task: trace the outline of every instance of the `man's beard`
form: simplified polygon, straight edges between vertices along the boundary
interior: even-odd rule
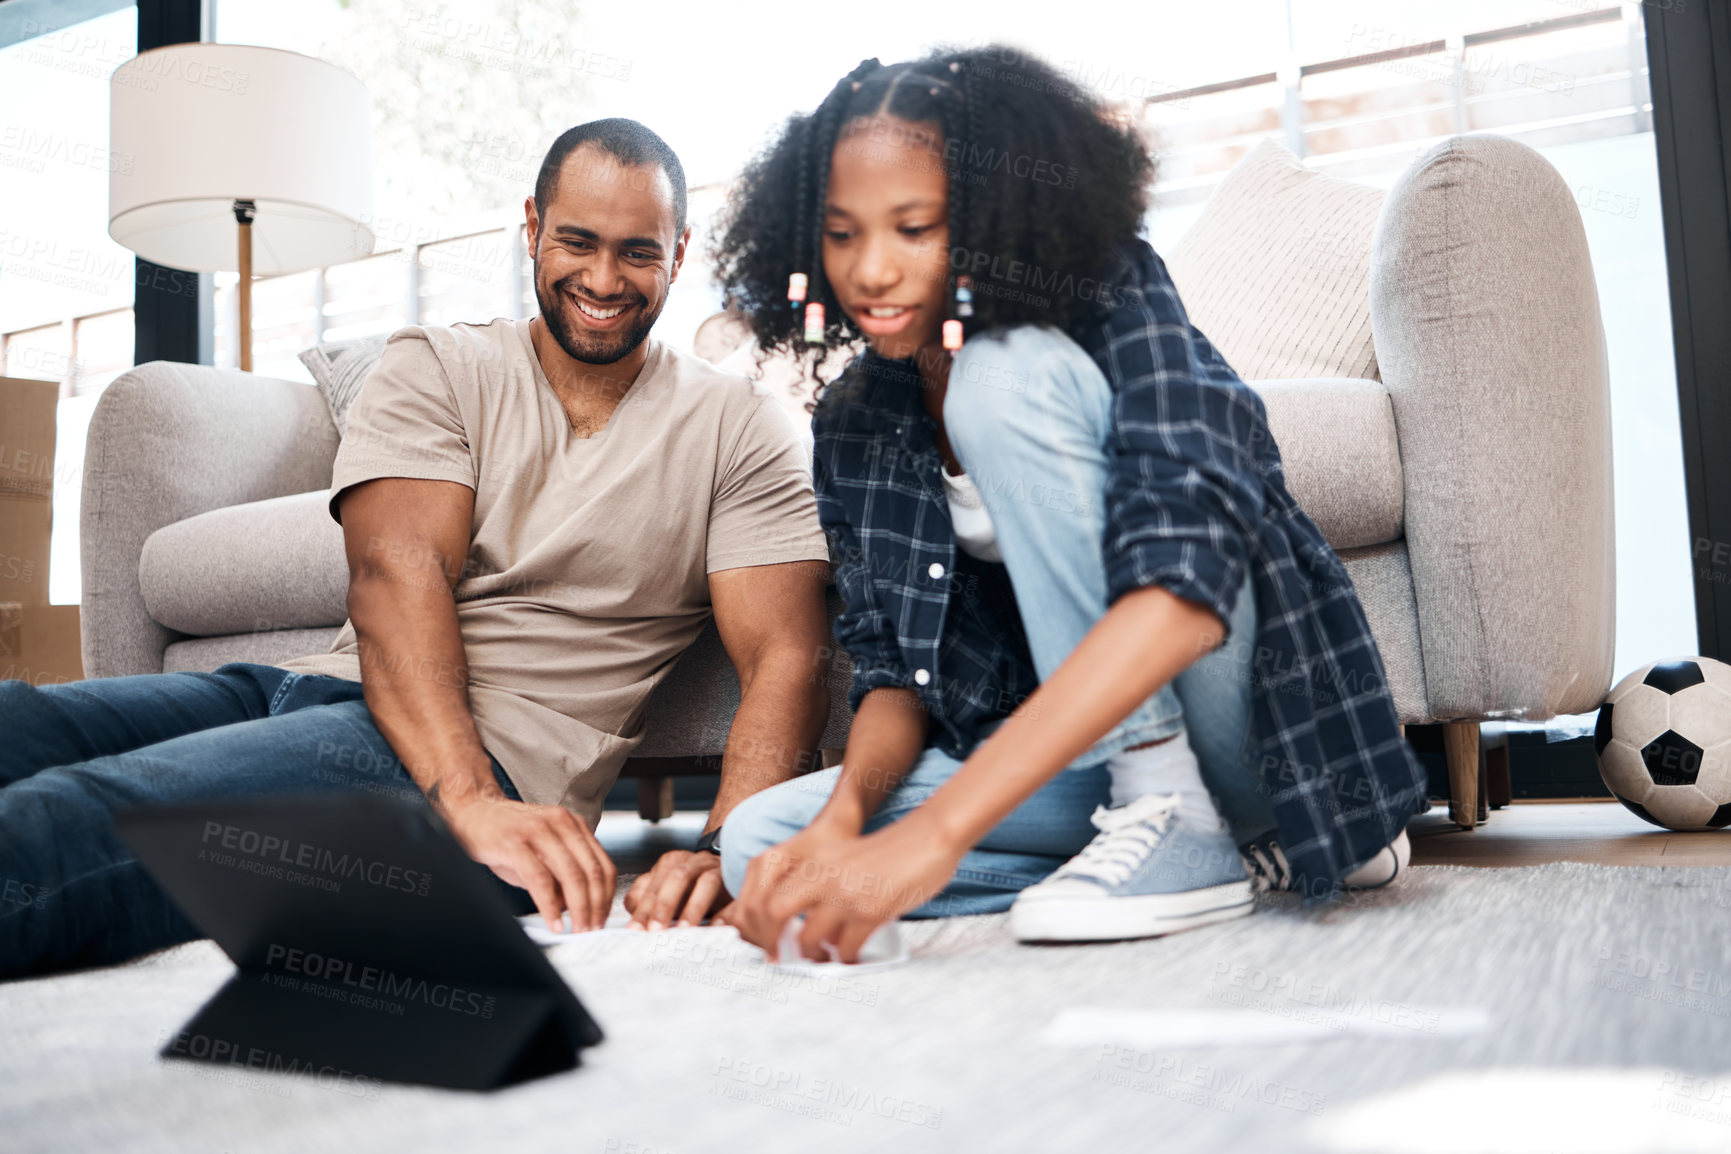
[[[636,322],[615,332],[593,333],[577,328],[565,314],[565,307],[575,307],[565,289],[577,285],[574,277],[555,283],[549,291],[544,289],[537,272],[535,290],[542,319],[550,334],[568,355],[581,362],[598,365],[613,364],[630,354],[645,340],[661,312],[660,306],[650,313],[646,308],[640,311]],[[614,301],[614,306],[631,307],[645,301],[640,295]]]

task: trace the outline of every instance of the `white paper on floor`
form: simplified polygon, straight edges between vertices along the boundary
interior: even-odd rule
[[[831,961],[815,962],[799,956],[798,936],[803,926],[803,918],[796,917],[789,920],[780,941],[781,963],[768,963],[775,968],[792,971],[846,971],[850,973],[894,967],[909,960],[909,951],[895,922],[886,923],[873,932],[861,946],[859,962],[851,964],[836,961],[834,948],[826,945],[831,954]],[[572,940],[570,915],[566,913],[563,924],[566,932],[562,934],[550,932],[539,915],[530,915],[518,919],[526,935],[536,944],[545,947],[555,946]],[[616,911],[607,919],[602,930],[590,933],[642,933],[627,929],[631,920],[628,914]]]
[[[536,945],[547,946],[558,945],[571,940],[572,935],[570,914],[566,913],[563,918],[564,933],[552,933],[539,915],[529,915],[518,919],[526,934]],[[637,932],[625,930],[631,920],[628,914],[615,912],[607,919],[601,932]]]
[[[1390,1001],[1364,1003],[1339,1012],[1299,1004],[1292,1015],[1253,1009],[1219,1008],[1182,1008],[1072,1007],[1059,1012],[1040,1037],[1049,1045],[1079,1047],[1112,1043],[1140,1047],[1184,1048],[1268,1045],[1323,1042],[1351,1036],[1431,1038],[1456,1038],[1478,1033],[1489,1027],[1489,1014],[1478,1008],[1430,1009]]]
[[[909,951],[895,922],[881,924],[861,945],[858,962],[850,964],[839,961],[835,948],[826,942],[825,947],[831,959],[824,963],[801,958],[798,939],[804,925],[802,916],[789,919],[779,942],[779,956],[782,960],[773,964],[779,969],[795,971],[841,971],[854,972],[887,968],[902,964],[909,959]]]
[[[1495,1067],[1445,1072],[1338,1106],[1331,1100],[1325,1117],[1310,1122],[1309,1138],[1322,1149],[1353,1154],[1667,1154],[1722,1152],[1731,1146],[1726,1129],[1731,1113],[1722,1103],[1731,1082],[1731,1072],[1700,1074],[1659,1067],[1614,1068]],[[1447,1118],[1464,1103],[1471,1103],[1470,1126],[1413,1126],[1413,1118]]]

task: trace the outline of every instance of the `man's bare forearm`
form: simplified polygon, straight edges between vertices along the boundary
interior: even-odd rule
[[[857,832],[915,764],[923,748],[930,718],[914,690],[882,687],[865,694],[853,720],[840,778],[818,821],[838,823]]]
[[[339,498],[349,572],[348,611],[358,641],[364,697],[374,720],[420,788],[449,815],[449,805],[473,798],[502,796],[469,709],[467,664],[452,593],[466,562],[473,508],[472,489],[456,482],[383,477],[345,490]]]
[[[704,831],[719,828],[736,805],[749,796],[817,767],[820,752],[818,746],[828,716],[828,693],[821,681],[811,676],[810,662],[800,652],[767,656],[744,682],[740,706],[731,725],[722,763],[721,781]]]
[[[402,758],[407,771],[434,804],[443,807],[480,797],[502,796],[469,707],[467,666],[451,592],[441,581],[433,588],[427,575],[373,568],[352,580],[348,604],[359,642],[364,697],[376,725]]]
[[[511,802],[495,778],[468,703],[469,674],[453,592],[466,566],[474,514],[473,489],[457,481],[386,477],[352,485],[338,497],[349,571],[348,609],[360,651],[363,692],[372,718],[467,853],[505,882],[526,890],[550,928],[562,926],[567,912],[576,928],[599,928],[604,922],[616,881],[615,868],[586,825],[566,808]]]

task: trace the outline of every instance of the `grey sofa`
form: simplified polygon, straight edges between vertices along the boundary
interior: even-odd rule
[[[1344,559],[1377,638],[1402,721],[1444,724],[1455,820],[1469,828],[1481,819],[1481,720],[1585,712],[1598,706],[1610,681],[1614,607],[1608,382],[1594,280],[1575,199],[1559,175],[1533,150],[1492,136],[1452,138],[1418,159],[1386,196],[1327,184],[1302,187],[1326,223],[1298,228],[1292,270],[1345,266],[1322,290],[1249,292],[1244,286],[1272,264],[1269,238],[1211,283],[1195,261],[1173,263],[1191,313],[1240,370],[1264,354],[1243,342],[1283,331],[1282,298],[1303,312],[1293,340],[1328,349],[1351,347],[1355,328],[1368,325],[1375,356],[1322,379],[1256,381],[1287,467],[1288,485]],[[126,373],[103,394],[90,425],[82,511],[84,663],[89,677],[211,668],[230,660],[272,662],[326,649],[344,618],[345,570],[340,531],[324,510],[338,435],[319,392],[302,384],[198,366],[153,362]],[[654,783],[643,809],[659,813],[669,772],[714,765],[738,699],[737,682],[711,625],[651,698],[634,773]],[[836,655],[826,749],[845,745],[847,661]],[[1259,181],[1292,190],[1294,175],[1277,163],[1238,179],[1231,192],[1255,213]],[[1241,236],[1247,224],[1217,216],[1213,223]],[[1294,231],[1285,219],[1266,223],[1276,239]],[[1319,314],[1317,292],[1338,294]]]

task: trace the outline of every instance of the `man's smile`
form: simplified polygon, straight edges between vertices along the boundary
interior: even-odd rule
[[[629,311],[633,301],[609,306],[596,305],[567,291],[565,296],[574,303],[586,326],[590,328],[605,329],[614,327],[622,316]]]

